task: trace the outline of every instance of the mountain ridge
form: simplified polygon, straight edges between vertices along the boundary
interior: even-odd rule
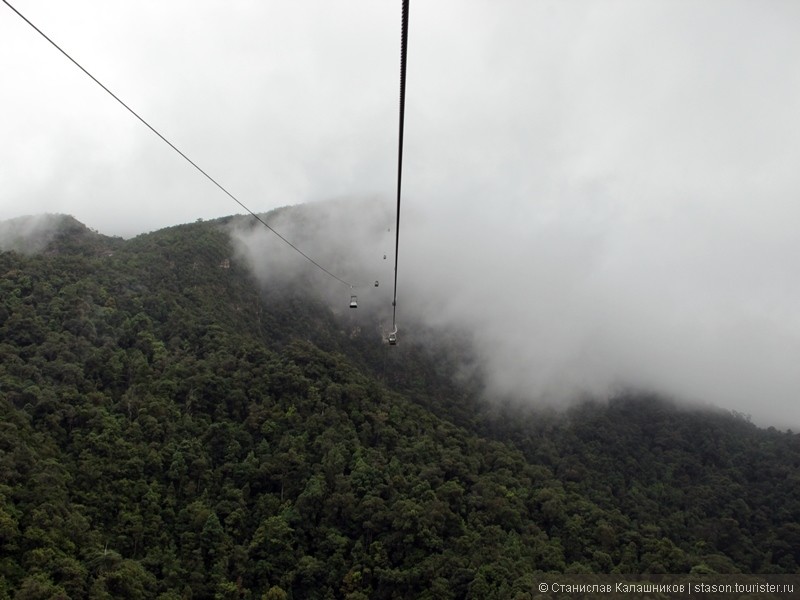
[[[91,229],[70,215],[49,213],[41,215],[31,215],[0,221],[0,251],[16,251],[25,254],[47,253],[52,254],[70,254],[83,253],[91,255],[110,255],[123,242],[122,238],[107,236]]]
[[[563,412],[486,401],[475,369],[470,378],[456,377],[471,357],[458,338],[439,331],[391,348],[382,343],[378,319],[370,312],[332,310],[328,296],[303,282],[266,286],[235,253],[227,218],[176,226],[115,243],[112,254],[94,252],[96,241],[72,225],[58,252],[0,252],[0,394],[4,427],[0,433],[0,538],[6,558],[0,565],[0,593],[31,598],[64,593],[70,597],[225,597],[384,598],[413,596],[445,598],[531,597],[537,573],[795,573],[800,562],[800,502],[793,492],[800,481],[800,436],[757,427],[738,414],[679,408],[657,395],[635,394],[577,404]]]

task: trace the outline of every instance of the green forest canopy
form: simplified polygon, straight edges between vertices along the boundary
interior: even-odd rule
[[[65,217],[42,252],[0,252],[0,598],[533,598],[538,574],[563,573],[797,573],[800,560],[800,438],[794,433],[758,428],[740,415],[720,411],[680,409],[659,397],[628,393],[605,403],[585,402],[562,413],[500,406],[482,399],[477,381],[458,382],[453,375],[463,350],[449,337],[436,348],[406,343],[389,352],[369,326],[354,336],[349,315],[337,317],[309,290],[261,288],[236,260],[222,220],[174,227],[125,241],[97,234]]]

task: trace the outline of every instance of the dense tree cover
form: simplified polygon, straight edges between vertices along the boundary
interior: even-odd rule
[[[800,561],[800,439],[795,434],[759,429],[737,414],[683,410],[657,398],[629,395],[606,404],[584,403],[562,414],[491,408],[456,380],[455,341],[438,348],[398,346],[390,357],[377,336],[357,335],[311,294],[259,288],[236,260],[220,222],[175,227],[104,247],[96,236],[59,236],[59,246],[38,255],[0,254],[0,598],[532,598],[540,572],[671,573],[797,572]]]

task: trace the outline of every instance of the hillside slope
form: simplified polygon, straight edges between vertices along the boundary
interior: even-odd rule
[[[391,350],[381,342],[377,324],[358,314],[333,312],[309,287],[260,285],[236,257],[223,220],[174,227],[115,244],[112,252],[94,252],[97,240],[63,234],[59,253],[0,252],[0,545],[0,597],[219,598],[530,598],[539,572],[797,572],[800,561],[800,440],[796,434],[760,429],[735,414],[682,410],[661,399],[636,396],[580,405],[564,413],[498,407],[480,398],[476,382],[453,378],[466,351],[452,338],[440,335],[437,345],[401,344]]]

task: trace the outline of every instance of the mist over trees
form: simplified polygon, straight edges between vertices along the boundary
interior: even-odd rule
[[[254,272],[235,235],[243,225],[235,218],[173,227],[125,241],[95,234],[71,219],[63,221],[40,252],[0,251],[0,598],[441,598],[533,598],[538,575],[549,573],[796,573],[800,564],[800,439],[797,434],[756,427],[745,415],[719,410],[681,408],[656,395],[624,394],[605,402],[586,401],[562,412],[487,401],[472,351],[458,333],[420,329],[393,349],[381,342],[381,311],[334,309],[330,289],[312,284],[314,276],[273,278],[275,271]]]

